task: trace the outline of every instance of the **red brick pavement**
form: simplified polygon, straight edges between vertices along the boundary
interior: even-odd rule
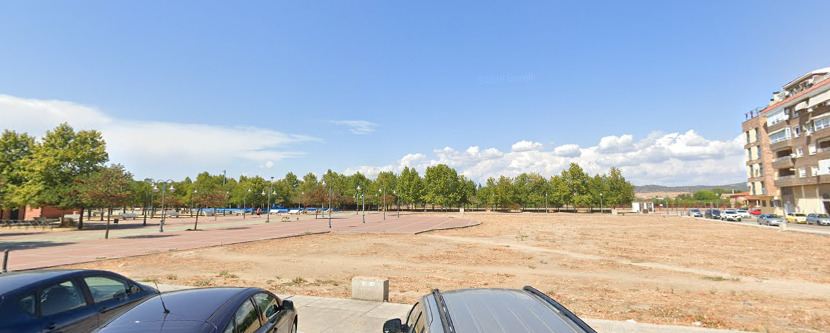
[[[110,239],[103,239],[103,230],[56,232],[29,230],[0,230],[0,250],[11,248],[8,266],[9,270],[25,270],[114,258],[118,258],[177,250],[191,249],[253,241],[332,232],[349,234],[358,233],[391,233],[414,234],[435,230],[474,226],[481,222],[457,218],[402,215],[399,219],[394,213],[387,213],[386,220],[379,214],[366,215],[364,224],[361,215],[344,214],[332,216],[332,229],[328,229],[328,218],[313,219],[308,217],[290,222],[279,222],[279,218],[272,216],[271,223],[262,223],[265,217],[250,217],[246,220],[236,217],[225,217],[213,222],[213,218],[200,219],[200,231],[180,231],[191,223],[193,219],[167,219],[166,228],[179,230],[160,233],[156,223],[141,228],[140,221],[127,221],[121,225],[129,225],[132,229],[111,229]]]

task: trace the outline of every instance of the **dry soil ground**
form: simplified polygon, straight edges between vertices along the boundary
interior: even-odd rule
[[[258,286],[282,293],[346,298],[350,296],[350,279],[357,275],[389,277],[391,302],[410,303],[433,288],[448,289],[479,287],[519,288],[528,284],[546,292],[581,316],[604,319],[736,329],[763,332],[825,332],[830,330],[830,237],[796,232],[780,232],[774,228],[759,228],[680,217],[648,216],[602,216],[583,214],[516,214],[479,213],[462,215],[484,223],[472,228],[431,232],[417,235],[335,234],[314,235],[87,263],[73,266],[113,270],[140,280],[200,286],[237,285]]]

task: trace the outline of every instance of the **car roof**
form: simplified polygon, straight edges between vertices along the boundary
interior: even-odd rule
[[[457,332],[585,332],[562,313],[544,300],[524,290],[506,289],[461,289],[441,293],[446,304],[453,324]]]
[[[232,300],[236,299],[241,295],[247,295],[260,290],[259,288],[231,287],[216,287],[214,288],[204,288],[188,289],[173,291],[154,296],[135,306],[108,324],[107,327],[117,327],[125,329],[138,326],[146,328],[154,327],[157,323],[177,321],[201,323],[207,321],[227,303]],[[170,313],[164,313],[165,306]]]
[[[29,289],[45,281],[56,279],[67,278],[83,272],[87,274],[114,274],[110,272],[94,270],[45,270],[27,271],[11,272],[0,274],[0,294],[5,294],[22,288]]]

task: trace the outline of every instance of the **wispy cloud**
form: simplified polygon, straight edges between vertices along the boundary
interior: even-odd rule
[[[65,101],[26,99],[7,95],[0,95],[0,110],[2,110],[3,128],[39,136],[63,122],[67,122],[77,130],[92,129],[100,131],[106,142],[111,161],[124,164],[139,177],[167,177],[178,179],[203,171],[231,169],[254,171],[259,167],[272,168],[276,161],[303,156],[303,152],[289,150],[290,146],[299,143],[320,140],[314,136],[287,134],[266,128],[246,126],[220,126],[203,124],[121,120],[113,118],[96,108]]]
[[[559,173],[572,163],[577,163],[590,174],[605,173],[612,167],[620,168],[627,179],[636,185],[657,184],[674,185],[735,183],[744,180],[743,148],[740,136],[728,141],[710,140],[702,137],[692,130],[682,133],[667,133],[655,132],[640,141],[635,141],[633,135],[610,136],[602,137],[595,146],[582,147],[574,144],[565,144],[549,147],[537,142],[520,141],[513,145],[510,152],[502,152],[494,148],[483,149],[474,146],[462,151],[447,147],[433,151],[434,157],[430,158],[422,154],[409,154],[400,160],[385,166],[363,166],[347,169],[347,175],[358,171],[374,178],[381,170],[399,172],[405,166],[413,167],[423,174],[427,167],[439,164],[447,164],[472,180],[483,183],[488,177],[513,176],[526,172],[536,172],[548,177]]]
[[[338,120],[331,122],[338,125],[343,125],[349,127],[349,131],[354,134],[361,135],[365,135],[375,131],[374,130],[379,125],[368,121],[360,120]]]

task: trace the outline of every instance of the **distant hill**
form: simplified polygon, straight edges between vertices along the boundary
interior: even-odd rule
[[[737,192],[747,191],[747,187],[746,183],[733,183],[735,184],[719,185],[705,185],[683,186],[673,186],[651,185],[643,185],[641,186],[635,185],[635,193],[644,193],[667,192],[694,192],[704,190],[710,190],[715,188],[719,188],[727,190],[734,190]]]

